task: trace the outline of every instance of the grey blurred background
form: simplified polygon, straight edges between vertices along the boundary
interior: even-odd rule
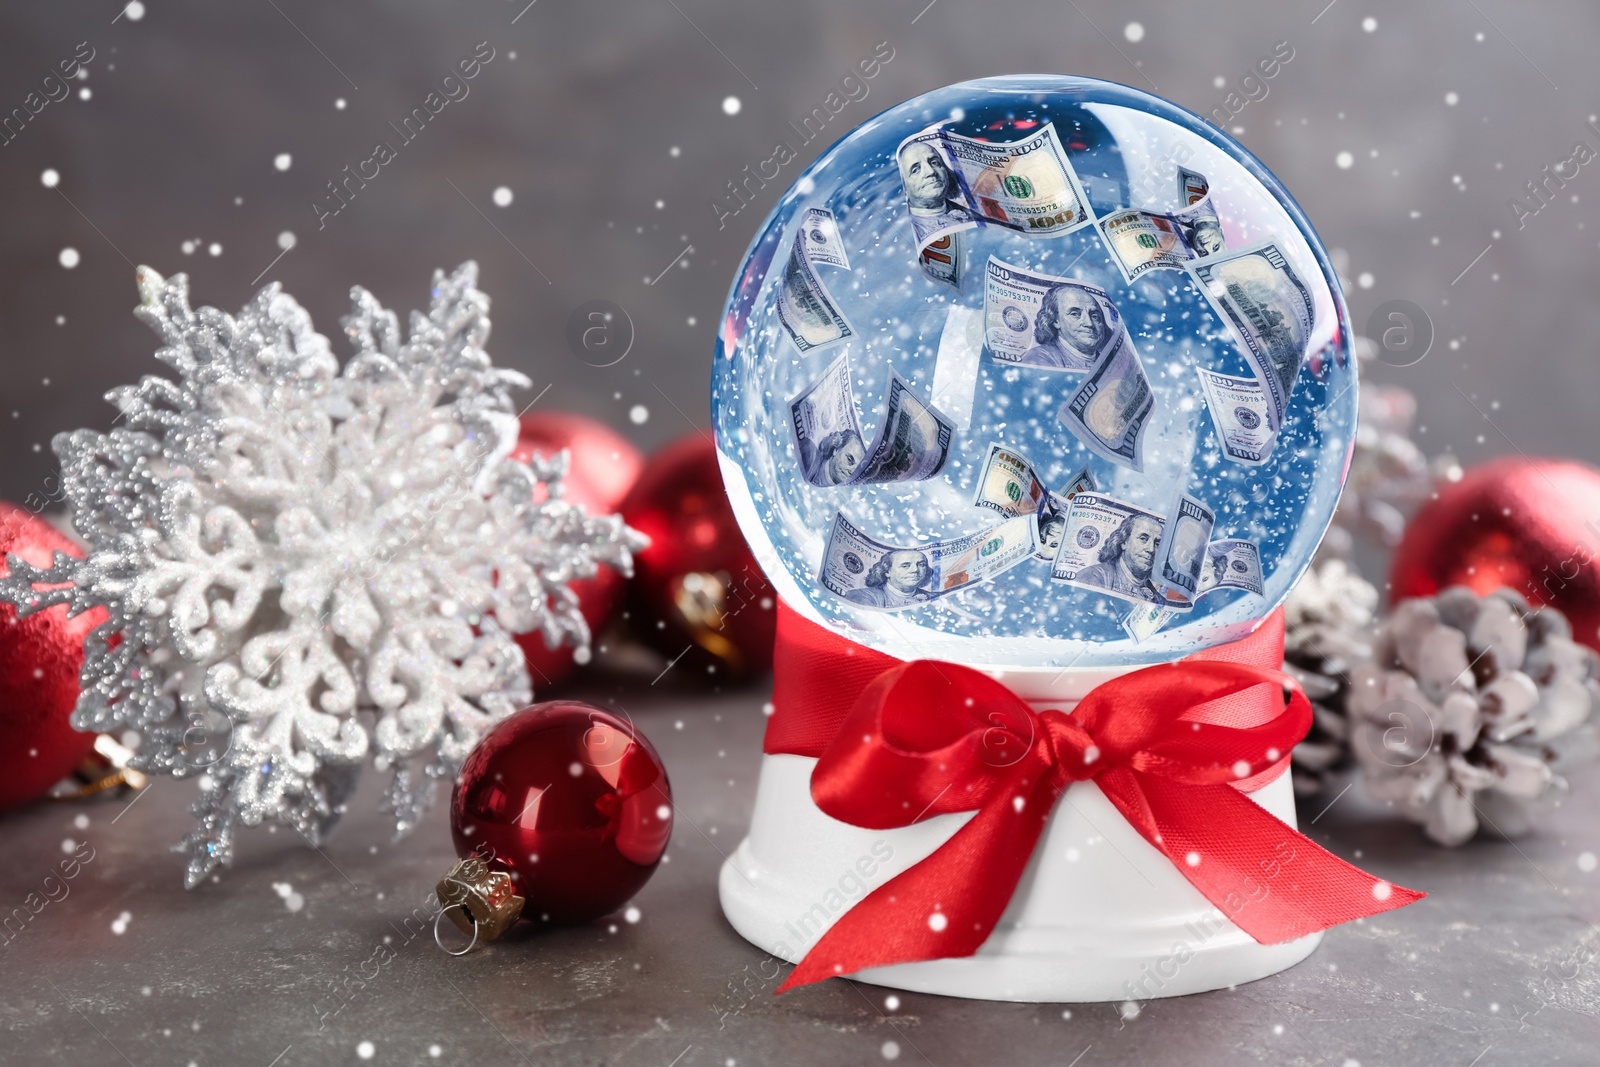
[[[150,1],[125,7],[102,4],[6,4],[0,24],[0,116],[27,109],[46,77],[86,42],[94,57],[67,97],[12,125],[0,150],[0,496],[19,502],[51,485],[53,433],[112,421],[104,390],[154,370],[155,337],[133,318],[135,263],[191,275],[194,300],[236,311],[260,285],[281,280],[335,342],[355,282],[401,311],[425,304],[431,271],[474,257],[495,307],[491,353],[550,389],[539,404],[595,415],[651,447],[707,422],[707,382],[716,320],[735,266],[780,191],[825,145],[880,109],[948,82],[1008,72],[1051,71],[1097,76],[1152,90],[1205,116],[1255,94],[1225,125],[1285,181],[1336,255],[1358,333],[1382,303],[1401,298],[1426,309],[1435,336],[1429,356],[1410,368],[1378,366],[1372,377],[1416,390],[1425,451],[1453,450],[1466,462],[1509,451],[1600,459],[1592,418],[1600,371],[1592,352],[1600,230],[1586,227],[1600,198],[1600,162],[1566,164],[1579,140],[1599,152],[1600,68],[1593,60],[1600,10],[1581,2],[1518,7],[1500,0],[1381,5],[1353,0],[1205,4],[889,0],[739,4],[718,0],[480,0],[448,4]],[[894,50],[863,101],[852,102],[755,203],[721,225],[710,203],[746,164],[758,164],[881,41]],[[627,359],[603,370],[575,358],[563,337],[569,314],[595,298],[623,306],[637,333]],[[391,129],[483,41],[495,58],[407,145]],[[311,205],[384,139],[399,155],[321,227]],[[1240,82],[1283,40],[1294,56],[1270,82]],[[1549,182],[1543,207],[1524,188],[1558,162],[1567,182]],[[1513,214],[1509,197],[1541,210]]]

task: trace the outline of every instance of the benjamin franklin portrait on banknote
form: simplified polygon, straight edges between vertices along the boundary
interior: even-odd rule
[[[846,484],[864,458],[864,444],[859,434],[855,430],[847,429],[828,434],[816,447],[815,453],[805,471],[806,480],[813,485],[832,486]]]
[[[1106,540],[1099,550],[1097,563],[1078,571],[1076,581],[1081,584],[1100,587],[1119,595],[1147,602],[1158,603],[1162,600],[1152,581],[1152,569],[1161,537],[1161,523],[1146,515],[1129,515]]]
[[[855,603],[874,608],[891,609],[929,600],[931,596],[925,589],[933,573],[924,552],[912,549],[898,549],[885,554],[871,567],[863,581],[863,586],[848,592],[845,597]]]
[[[1034,321],[1034,338],[1037,343],[1022,355],[1019,362],[1028,365],[1071,370],[1087,370],[1098,361],[1110,332],[1105,313],[1094,296],[1081,286],[1064,284],[1052,287],[1043,297]]]
[[[971,221],[971,216],[963,203],[957,179],[933,142],[924,140],[915,140],[903,145],[898,157],[898,163],[915,232],[919,241],[930,235]]]

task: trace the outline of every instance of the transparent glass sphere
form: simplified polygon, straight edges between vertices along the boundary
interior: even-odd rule
[[[1354,442],[1357,376],[1345,304],[1323,247],[1298,205],[1259,161],[1214,126],[1164,100],[1120,85],[1067,76],[1025,75],[954,84],[897,105],[857,127],[804,171],[773,208],[735,277],[718,336],[711,397],[716,440],[728,493],[746,539],[778,592],[796,611],[846,637],[895,656],[1010,667],[1087,667],[1159,662],[1244,636],[1285,597],[1310,560],[1333,514]]]

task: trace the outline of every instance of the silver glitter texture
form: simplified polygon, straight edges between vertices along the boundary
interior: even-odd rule
[[[24,615],[61,603],[73,614],[103,606],[110,618],[87,638],[74,724],[78,729],[138,733],[137,769],[180,777],[204,774],[197,826],[181,843],[189,888],[231,859],[236,828],[276,817],[315,846],[336,825],[367,756],[394,774],[383,801],[404,835],[489,725],[532,699],[525,660],[511,633],[539,631],[548,643],[587,645],[589,634],[568,583],[607,563],[626,573],[645,539],[614,516],[590,516],[561,498],[568,457],[512,461],[519,427],[508,389],[530,384],[522,374],[494,367],[486,351],[489,299],[476,288],[477,266],[469,261],[450,275],[435,272],[429,313],[412,312],[406,339],[395,314],[358,286],[343,326],[355,353],[342,368],[302,308],[274,282],[235,316],[189,305],[187,279],[138,268],[139,316],[162,338],[156,357],[176,372],[107,393],[123,415],[108,434],[85,429],[54,438],[75,526],[89,553],[82,561],[58,552],[47,570],[12,556],[0,594]]]

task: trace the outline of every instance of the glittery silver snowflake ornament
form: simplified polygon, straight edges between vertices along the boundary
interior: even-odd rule
[[[189,308],[187,279],[138,268],[139,316],[162,338],[157,357],[175,371],[107,394],[124,416],[108,434],[84,429],[54,438],[74,523],[89,551],[81,561],[58,552],[47,570],[10,556],[0,595],[23,615],[64,603],[72,614],[103,606],[110,618],[87,638],[75,727],[140,734],[136,768],[181,777],[204,774],[197,826],[175,850],[187,853],[190,888],[231,857],[236,827],[275,817],[315,844],[336,824],[368,754],[394,774],[383,801],[405,834],[489,725],[532,699],[525,661],[510,633],[540,631],[548,643],[588,644],[589,634],[568,583],[607,563],[626,573],[645,539],[614,516],[590,516],[561,498],[566,455],[525,464],[510,458],[519,427],[508,389],[529,384],[525,376],[493,366],[486,352],[489,299],[476,288],[476,265],[468,262],[449,275],[436,271],[429,312],[412,312],[407,339],[396,316],[358,286],[343,325],[355,353],[342,368],[304,310],[274,282],[235,317],[209,307]]]

